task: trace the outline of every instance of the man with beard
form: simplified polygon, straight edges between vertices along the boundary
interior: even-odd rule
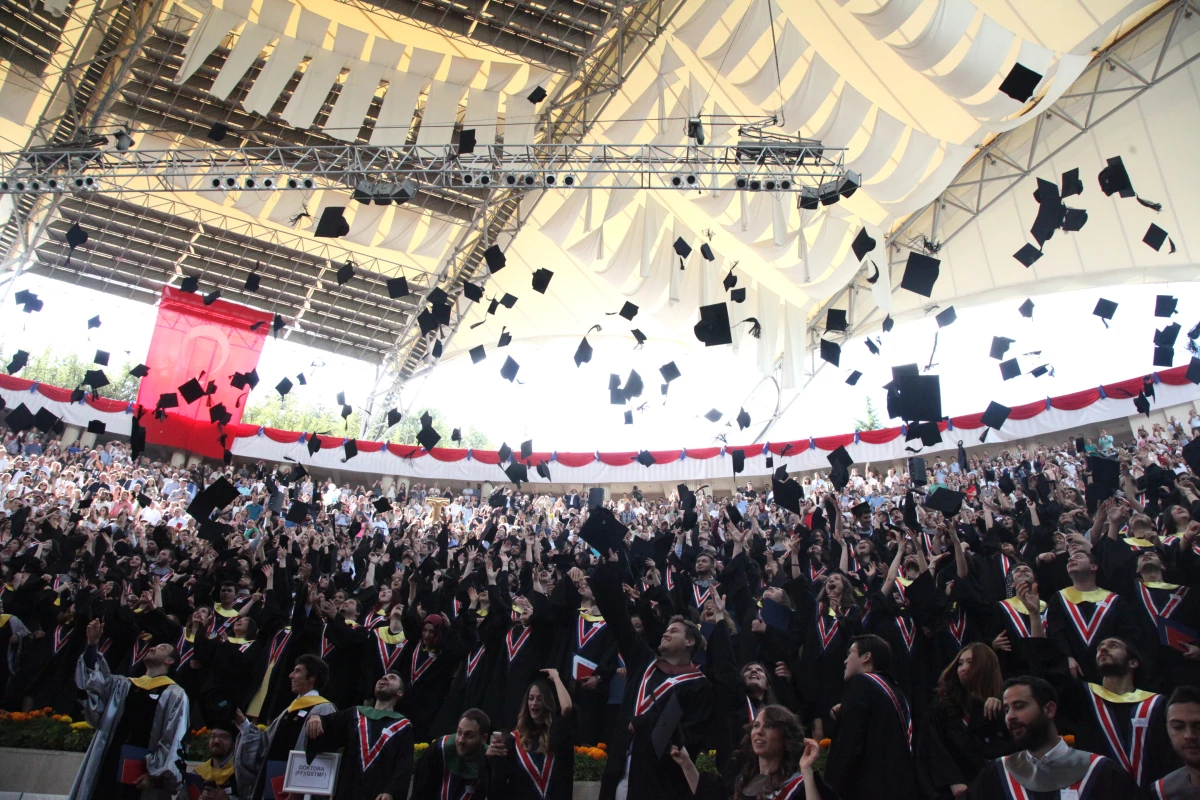
[[[177,800],[186,800],[195,796],[190,789],[199,790],[198,800],[235,800],[241,796],[237,789],[233,759],[234,748],[237,732],[235,728],[224,723],[214,723],[209,730],[208,741],[209,759],[195,765],[186,775],[176,796]]]
[[[386,672],[374,685],[374,705],[345,710],[326,716],[310,715],[306,724],[307,753],[331,752],[344,747],[344,756],[340,764],[335,795],[336,800],[356,800],[360,798],[380,800],[407,800],[413,761],[413,740],[411,723],[395,709],[404,692],[402,678],[396,672]]]
[[[1172,747],[1185,766],[1169,774],[1152,785],[1151,796],[1157,800],[1200,800],[1200,689],[1190,686],[1181,686],[1174,691],[1167,702],[1167,728]]]
[[[338,709],[318,693],[328,682],[328,666],[314,654],[304,654],[297,658],[289,678],[294,700],[263,732],[246,718],[240,709],[234,713],[240,734],[235,754],[236,778],[245,798],[252,800],[275,800],[282,781],[289,753],[293,750],[305,750],[307,740],[305,725],[310,714],[325,715],[333,713]]]
[[[1105,638],[1116,636],[1126,641],[1137,641],[1139,637],[1131,606],[1115,594],[1096,585],[1099,563],[1094,554],[1081,547],[1073,551],[1067,561],[1067,570],[1073,586],[1060,590],[1047,600],[1047,616],[1050,637],[1057,642],[1069,659],[1072,673],[1092,682],[1098,682],[1100,677],[1095,665],[1095,647]]]
[[[1080,800],[1125,800],[1141,796],[1131,777],[1118,765],[1106,757],[1071,748],[1059,735],[1056,727],[1057,695],[1050,683],[1036,676],[1023,676],[1006,681],[1003,699],[1006,723],[1015,744],[1022,750],[986,765],[967,791],[970,800],[1061,800],[1068,797]]]
[[[455,734],[445,736],[433,743],[419,761],[414,779],[412,796],[421,800],[427,798],[441,800],[482,800],[488,796],[488,772],[485,755],[485,740],[492,723],[485,713],[478,709],[467,709],[459,720]]]
[[[183,742],[188,730],[189,707],[186,693],[166,675],[175,662],[176,652],[170,644],[155,645],[145,656],[146,675],[133,679],[112,675],[105,657],[98,650],[104,629],[99,620],[92,620],[86,628],[86,648],[77,665],[76,685],[88,694],[84,709],[86,720],[96,731],[68,796],[73,800],[108,798],[170,797],[183,779],[179,767],[186,755]]]
[[[1041,670],[1055,684],[1061,699],[1057,705],[1063,716],[1074,722],[1079,748],[1107,756],[1126,770],[1139,786],[1148,787],[1172,769],[1176,763],[1167,745],[1164,721],[1165,705],[1160,695],[1135,688],[1135,676],[1141,664],[1140,654],[1131,643],[1116,637],[1105,638],[1099,643],[1095,660],[1096,670],[1101,677],[1102,684],[1074,680],[1070,675],[1067,660],[1045,636],[1045,631],[1040,619],[1032,618],[1030,645],[1042,645]],[[1040,601],[1031,584],[1022,583],[1019,588],[1023,601],[1032,607]]]
[[[854,637],[845,661],[845,683],[841,703],[832,709],[836,724],[826,769],[826,779],[840,798],[888,797],[892,800],[907,800],[917,797],[916,775],[912,754],[912,721],[907,701],[889,676],[891,661],[890,649],[886,641],[874,634]]]

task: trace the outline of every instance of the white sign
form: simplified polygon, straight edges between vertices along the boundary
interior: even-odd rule
[[[334,796],[341,755],[334,753],[321,753],[316,755],[310,764],[304,751],[295,750],[290,751],[284,776],[283,791],[291,794],[325,796]]]

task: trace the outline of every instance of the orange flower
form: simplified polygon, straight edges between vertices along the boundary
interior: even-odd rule
[[[22,723],[26,721],[30,718],[29,714],[22,712],[15,712],[10,715],[10,718],[13,722]]]
[[[598,748],[590,748],[589,754],[591,758],[598,761],[606,759],[606,753],[602,750]]]
[[[819,741],[819,747],[824,748],[828,748],[831,746],[832,742],[830,738],[824,738]]]
[[[606,743],[600,742],[595,746],[599,749],[603,751],[606,751],[607,747]]]
[[[1062,736],[1064,740],[1070,747],[1074,747],[1075,743],[1075,736],[1070,734]]]
[[[34,719],[38,718],[42,718],[44,715],[43,711],[39,710],[35,710],[30,712],[29,713],[29,718]]]
[[[43,707],[42,711],[44,715],[49,715],[53,714],[53,708],[51,707]]]

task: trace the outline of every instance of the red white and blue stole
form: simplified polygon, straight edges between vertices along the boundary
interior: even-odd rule
[[[899,614],[894,617],[896,626],[901,635],[907,649],[911,653],[915,640],[915,633],[916,629],[915,622],[908,618],[903,614]]]
[[[1004,795],[1009,800],[1030,800],[1030,793],[1016,779],[1008,768],[1007,757],[997,760],[998,767],[1001,773],[1000,777]],[[1076,799],[1086,797],[1085,792],[1090,786],[1092,777],[1103,756],[1091,754],[1091,763],[1083,778],[1059,792],[1070,791]]]
[[[279,660],[290,639],[292,631],[290,627],[285,627],[275,633],[272,639],[269,651],[269,665],[273,667]]]
[[[1182,603],[1188,591],[1187,587],[1175,586],[1171,584],[1161,584],[1151,587],[1139,581],[1138,589],[1144,607],[1150,617],[1152,623],[1157,627],[1161,619],[1169,619]],[[1170,593],[1166,601],[1160,609],[1154,599],[1151,589],[1156,588],[1170,591],[1169,587],[1175,590]]]
[[[693,598],[697,609],[703,609],[705,603],[710,597],[714,596],[719,587],[719,582],[713,581],[709,586],[703,589],[694,583],[692,585]]]
[[[803,781],[803,775],[797,772],[787,780],[774,796],[773,800],[799,800],[804,796]]]
[[[321,658],[325,659],[336,646],[333,642],[328,641],[326,634],[328,625],[326,622],[323,626],[320,643]]]
[[[818,578],[819,578],[827,573],[826,567],[822,566],[818,569],[814,569],[814,564],[810,559],[808,567],[808,570],[810,582],[816,582]]]
[[[152,638],[149,634],[144,634],[133,641],[131,665],[135,665],[141,662],[148,655],[149,651],[153,647]]]
[[[816,623],[817,629],[821,642],[823,651],[827,649],[835,637],[839,629],[839,621],[837,617],[823,613],[818,606]]]
[[[704,679],[703,673],[693,666],[693,670],[678,675],[668,676],[659,686],[652,690],[648,689],[649,681],[656,668],[656,662],[652,662],[646,669],[640,684],[635,704],[635,717],[646,713],[655,703],[659,699],[676,686],[696,680]]]
[[[188,640],[186,630],[183,630],[175,647],[177,660],[176,669],[180,668],[189,661],[194,654],[194,639]]]
[[[57,655],[69,641],[72,630],[67,625],[58,624],[53,633],[53,652]]]
[[[1025,618],[1027,615],[1021,613],[1017,608],[1015,604],[1021,601],[1015,598],[1010,598],[1001,602],[1000,606],[1005,613],[1010,622],[1020,638],[1030,638],[1030,630]],[[1040,610],[1040,616],[1044,626],[1046,623],[1046,608],[1043,600]]]
[[[385,673],[389,671],[400,654],[405,641],[403,633],[393,635],[388,628],[379,628],[374,630],[378,654]]]
[[[363,623],[365,627],[372,629],[386,625],[389,620],[388,616],[375,611],[368,614]]]
[[[480,645],[475,651],[469,654],[466,663],[467,675],[468,679],[472,676],[480,661],[486,649],[486,645]]]
[[[908,746],[911,752],[913,735],[911,718],[906,704],[897,694],[884,678],[873,673],[861,673],[878,686],[887,696],[892,703],[899,717],[903,729],[904,729]]]
[[[532,630],[531,627],[523,626],[514,626],[509,629],[506,635],[506,642],[508,661],[510,664],[517,656],[529,638]],[[514,640],[513,634],[518,629],[522,630],[518,637]]]
[[[757,711],[751,698],[747,695],[746,700],[746,709],[748,717],[748,724],[752,724],[757,716]]]
[[[1088,684],[1092,709],[1112,753],[1125,770],[1140,784],[1150,721],[1156,707],[1163,698],[1159,695],[1141,691],[1134,692],[1130,701],[1118,701],[1123,705],[1129,702],[1134,703],[1128,741],[1123,741],[1106,701],[1115,695],[1094,684]]]
[[[581,612],[577,622],[577,651],[582,651],[585,645],[589,643],[594,636],[606,626],[605,621],[601,618],[594,622],[589,622]]]
[[[675,582],[675,571],[673,566],[668,565],[666,573],[666,587],[668,591],[673,591]]]
[[[1103,621],[1113,606],[1118,596],[1110,592],[1105,592],[1105,598],[1095,603],[1096,607],[1090,620],[1085,620],[1083,613],[1077,604],[1069,599],[1068,592],[1075,592],[1070,589],[1062,589],[1060,595],[1067,615],[1080,637],[1087,646],[1091,647]]]
[[[522,744],[518,733],[513,730],[514,749],[518,762],[529,777],[540,797],[546,798],[552,776],[554,761],[554,752],[546,752],[540,767],[536,763],[535,755],[526,750]]]
[[[442,777],[438,800],[466,800],[473,797],[475,792],[475,784],[460,786],[457,792],[453,791],[452,785],[455,781],[455,777],[445,765],[448,763],[446,755],[448,746],[452,746],[449,741],[452,736],[444,736],[439,742],[443,760]]]
[[[239,615],[235,612],[228,616],[223,615],[217,610],[221,608],[219,605],[214,607],[214,612],[210,620],[208,627],[208,638],[216,638],[222,632],[229,628]],[[222,620],[218,626],[217,622],[218,619]]]
[[[369,739],[369,723],[367,718],[356,711],[359,750],[361,762],[361,767],[364,772],[371,766],[378,757],[391,737],[411,727],[411,722],[407,719],[401,719],[383,728],[379,736],[373,744]]]
[[[411,662],[410,677],[409,686],[411,687],[419,678],[423,676],[429,667],[437,658],[437,653],[428,651],[427,656],[419,665],[418,660],[425,648],[418,646],[414,650]]]
[[[951,636],[956,643],[956,648],[962,649],[967,617],[961,606],[955,604],[955,608],[952,611],[947,620],[947,628]]]

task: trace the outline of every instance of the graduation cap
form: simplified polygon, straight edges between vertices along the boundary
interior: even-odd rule
[[[1005,382],[1006,381],[1019,376],[1021,372],[1017,358],[1013,358],[1002,362],[999,366],[1002,378]]]
[[[309,514],[309,504],[301,501],[295,501],[289,507],[285,515],[285,520],[296,525],[301,525]]]
[[[646,342],[648,337],[639,329],[632,329],[631,333],[634,337],[636,342],[635,349],[639,348]]]
[[[6,425],[11,431],[16,432],[27,430],[33,427],[36,419],[23,402],[10,411],[5,420]]]
[[[885,316],[885,319],[882,324],[882,328],[883,332],[888,333],[893,329],[894,325],[894,321],[890,315]]]
[[[1182,448],[1182,455],[1191,470],[1195,474],[1200,472],[1200,437],[1192,439],[1189,443]]]
[[[356,440],[349,438],[347,438],[343,444],[345,456],[343,462],[350,460],[358,454],[358,449]]]
[[[459,428],[454,428],[452,432],[451,439],[454,442],[460,442],[462,438],[461,431]]]
[[[244,291],[253,292],[257,292],[260,288],[261,276],[257,273],[251,273],[248,274],[243,287]]]
[[[309,456],[314,456],[321,448],[322,443],[320,438],[315,432],[309,436],[306,446]]]
[[[209,409],[210,422],[224,425],[231,421],[232,416],[227,410],[223,403],[218,403]]]
[[[654,456],[647,450],[641,450],[636,457],[636,461],[646,467],[650,467],[656,463]]]
[[[708,412],[704,415],[707,420],[714,423],[721,419],[722,415],[717,409],[713,408]]]
[[[224,509],[240,495],[237,489],[226,477],[222,476],[197,494],[187,508],[187,513],[199,520],[207,519],[212,511]]]
[[[603,555],[609,551],[618,552],[621,548],[628,530],[616,517],[611,510],[600,505],[591,507],[591,490],[589,494],[589,506],[591,510],[588,517],[580,528],[579,536],[594,549]]]
[[[625,411],[623,417],[624,415],[624,425],[633,425],[633,416],[632,411]]]
[[[921,375],[901,374],[891,382],[900,395],[894,409],[899,413],[892,415],[915,421],[936,421],[942,419],[940,387],[940,377],[935,375]]]
[[[732,266],[723,280],[723,288],[727,291],[732,290],[736,285],[738,281],[738,277],[733,272],[733,268]]]
[[[537,475],[547,481],[552,480],[549,472],[548,465],[544,462],[540,462],[535,465],[535,471]]]
[[[1136,197],[1139,203],[1144,206],[1156,211],[1161,211],[1161,204],[1146,200],[1137,195],[1133,188],[1127,171],[1120,156],[1107,159],[1107,167],[1102,169],[1098,176],[1100,187],[1106,196],[1116,193],[1123,198]]]
[[[774,478],[772,485],[774,502],[781,507],[795,514],[800,514],[800,502],[803,498],[803,490],[799,483],[790,478],[784,481]]]
[[[507,292],[500,298],[500,304],[509,309],[513,308],[519,298]]]
[[[1108,320],[1112,319],[1118,306],[1116,302],[1102,298],[1099,299],[1093,312],[1093,314],[1101,318],[1104,322],[1106,329],[1108,326]]]
[[[732,338],[727,305],[723,302],[700,307],[700,320],[694,327],[696,338],[707,346],[723,345],[732,343]]]
[[[201,385],[197,379],[193,378],[176,388],[183,398],[186,404],[190,404],[205,396],[205,390]]]
[[[416,437],[420,445],[427,450],[431,450],[440,440],[440,436],[428,421],[426,422],[427,416],[422,416],[422,428]]]
[[[1040,377],[1046,374],[1050,371],[1050,367],[1047,365],[1039,365],[1029,372],[1031,375],[1036,378]]]
[[[535,104],[542,102],[547,96],[547,92],[541,85],[537,85],[526,98],[530,103]]]
[[[67,262],[70,263],[71,254],[75,248],[87,242],[89,237],[87,232],[77,223],[73,223],[64,236],[69,248]]]
[[[469,351],[470,358],[474,364],[477,364],[486,358],[486,351],[484,345],[478,345]]]
[[[497,343],[497,347],[505,347],[511,343],[512,337],[510,333],[508,333],[506,329],[502,329],[502,332]]]
[[[106,375],[103,370],[86,370],[82,383],[92,387],[93,391],[97,390],[106,386],[110,383]]]
[[[703,258],[708,261],[715,261],[715,255],[710,245],[706,242],[701,244],[700,251]]]
[[[203,300],[204,306],[210,306],[214,303],[221,297],[221,293],[219,289],[217,289],[204,296]]]
[[[746,298],[746,288],[737,288],[730,292],[730,301],[736,303],[743,303]]]
[[[345,207],[335,206],[328,206],[323,211],[320,219],[314,232],[314,236],[318,238],[339,238],[346,235],[349,231],[349,224],[344,217]]]
[[[491,244],[484,252],[484,259],[489,269],[490,273],[494,274],[506,266],[506,257],[497,244]]]
[[[638,306],[628,301],[626,301],[618,312],[608,312],[607,315],[613,315],[614,313],[631,322],[637,314],[639,310]]]
[[[999,87],[999,91],[1021,103],[1027,102],[1032,96],[1043,76],[1018,62],[1014,64],[1012,68]]]
[[[20,290],[13,295],[17,305],[22,305],[24,313],[30,313],[42,310],[44,303],[36,294],[28,290]]]
[[[385,497],[380,497],[373,502],[374,509],[379,513],[386,513],[392,509],[392,502]]]
[[[276,390],[280,395],[282,397],[287,395],[293,387],[291,380],[285,377],[275,386]]]
[[[931,422],[917,423],[910,424],[907,429],[906,441],[911,441],[915,439],[920,439],[923,447],[928,447],[940,443],[942,439],[940,428],[937,422]]]
[[[1173,366],[1173,362],[1174,350],[1173,346],[1159,346],[1154,348],[1153,363],[1154,367],[1162,367],[1167,368]]]
[[[736,450],[730,451],[732,462],[733,475],[739,474],[744,470],[745,454],[744,450]]]
[[[546,268],[539,268],[532,274],[532,288],[536,291],[543,294],[545,293],[552,277],[554,273]]]
[[[399,423],[402,419],[402,415],[398,408],[388,410],[386,415],[387,427],[391,427]]]
[[[143,378],[150,372],[150,368],[143,364],[139,364],[130,370],[129,371],[129,375],[139,378]]]
[[[1156,297],[1155,310],[1155,317],[1170,317],[1176,313],[1178,300],[1174,296],[1168,295],[1159,295]]]
[[[841,347],[837,343],[824,339],[820,339],[820,355],[823,360],[836,366],[840,366],[840,359]]]
[[[525,465],[515,461],[505,466],[504,471],[511,482],[519,486],[523,482],[528,482],[528,470]]]
[[[418,316],[417,320],[423,336],[435,331],[439,328],[438,321],[432,312],[425,308]]]
[[[343,404],[341,408],[340,414],[343,419],[347,419],[353,412],[352,407],[347,404]]]
[[[522,459],[527,460],[530,458],[533,452],[533,447],[532,440],[525,440],[520,446],[520,451]]]
[[[94,357],[94,363],[103,366],[108,366],[110,355],[107,351],[97,350]]]
[[[862,228],[856,236],[851,245],[856,261],[861,262],[865,256],[873,250],[877,246],[877,241],[868,234],[866,228]]]
[[[1037,188],[1033,195],[1039,206],[1037,214],[1030,230],[1031,234],[1040,246],[1053,236],[1055,231],[1062,226],[1066,209],[1060,197],[1058,187],[1050,181],[1038,178],[1036,182]]]
[[[272,322],[273,333],[278,337],[278,332],[286,326],[286,322],[280,314],[276,314]]]
[[[751,417],[742,407],[739,412],[736,418],[739,430],[743,430],[751,425]]]
[[[1200,384],[1200,358],[1192,357],[1190,360],[1185,376],[1188,381],[1194,384]]]
[[[171,392],[159,394],[160,395],[156,404],[156,409],[162,409],[175,408],[179,406],[178,394]]]
[[[873,355],[879,355],[880,349],[876,343],[869,337],[864,340],[864,342],[867,348]]]
[[[500,463],[504,463],[510,460],[512,453],[511,448],[503,441],[497,452],[497,455]]]
[[[348,259],[336,272],[336,279],[339,286],[346,284],[355,274],[354,265],[353,261]]]
[[[195,276],[189,276],[185,275],[182,279],[180,284],[179,291],[186,293],[193,294],[198,291],[199,282],[199,278]]]
[[[1150,404],[1149,400],[1145,394],[1139,393],[1134,399],[1135,407],[1139,413],[1141,413],[1149,417],[1150,413]]]
[[[1151,223],[1142,241],[1156,251],[1160,251],[1163,244],[1168,241],[1168,235],[1165,230],[1153,223]],[[1177,249],[1172,240],[1170,242],[1170,253],[1175,253]]]
[[[989,356],[994,359],[998,360],[1002,360],[1005,354],[1011,345],[1016,340],[1001,336],[993,336]]]
[[[1153,339],[1155,345],[1159,347],[1174,347],[1182,327],[1177,323],[1173,323],[1160,330],[1156,330]]]
[[[684,263],[691,253],[693,248],[680,236],[673,244],[673,251],[679,256],[682,270]]]
[[[944,488],[939,488],[926,498],[925,507],[941,512],[944,516],[949,517],[958,514],[966,497],[964,493]]]
[[[623,388],[621,390],[626,399],[629,399],[640,396],[644,388],[643,382],[636,370],[631,370]]]
[[[1022,303],[1018,310],[1021,315],[1026,318],[1032,318],[1033,312],[1035,306],[1031,299],[1028,299]]]
[[[852,386],[856,385],[859,380],[862,376],[862,373],[856,370],[848,376],[845,383]]]
[[[827,458],[831,466],[830,479],[837,490],[843,489],[849,483],[849,468],[854,463],[852,458],[844,446],[839,446],[836,450],[832,451]]]
[[[301,386],[307,385],[307,381],[303,373],[299,373],[296,377],[298,382]]]
[[[1038,260],[1042,257],[1043,253],[1039,248],[1027,243],[1020,248],[1017,253],[1014,254],[1014,258],[1026,267],[1030,267]]]
[[[910,251],[900,287],[925,297],[930,297],[934,286],[940,274],[940,260],[927,255]]]
[[[82,402],[86,396],[86,392],[82,388],[77,388],[72,391],[69,400],[70,403],[75,403]],[[4,409],[3,400],[0,397],[0,409]]]
[[[519,369],[519,364],[510,356],[508,356],[500,371],[501,377],[511,382],[514,381]]]
[[[101,320],[99,315],[96,315],[88,320],[87,327],[89,330],[94,329],[101,327]]]
[[[981,422],[986,428],[997,429],[1001,429],[1011,413],[1011,408],[1005,406],[994,401],[991,401],[981,418]]]
[[[825,327],[826,331],[841,332],[845,332],[848,328],[847,312],[841,309],[831,308],[827,311]]]
[[[483,287],[465,280],[463,286],[463,296],[467,297],[472,302],[478,302],[483,298],[484,292]],[[405,290],[407,293],[407,286]]]
[[[1063,206],[1063,214],[1061,228],[1067,232],[1073,232],[1081,230],[1088,220],[1088,212],[1084,209],[1075,209]]]
[[[956,321],[956,313],[954,307],[950,306],[936,315],[935,319],[939,328],[943,328],[951,324]]]
[[[17,350],[13,357],[7,366],[7,371],[10,375],[14,374],[24,368],[28,361],[29,357],[29,353],[23,350]]]

